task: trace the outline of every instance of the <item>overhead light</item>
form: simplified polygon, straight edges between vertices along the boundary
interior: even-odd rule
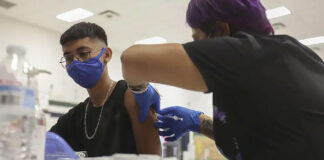
[[[134,44],[162,44],[167,42],[167,40],[161,37],[155,36],[157,37],[153,37],[146,39],[134,42],[136,43]]]
[[[284,23],[280,22],[272,24],[272,27],[276,30],[278,30],[286,27],[286,25]]]
[[[0,0],[0,7],[2,7],[6,9],[9,9],[15,6],[16,4],[13,3],[5,0]]]
[[[276,8],[267,10],[266,13],[268,19],[278,18],[279,17],[291,14],[291,11],[285,7],[283,6]]]
[[[81,8],[76,8],[78,9],[74,9],[63,13],[56,16],[56,18],[64,21],[71,22],[77,21],[83,19],[87,18],[94,15],[92,12],[86,10]]]
[[[301,43],[305,45],[309,45],[307,46],[318,44],[324,43],[324,36],[318,36],[320,37],[308,38],[309,39],[300,40],[300,44]]]

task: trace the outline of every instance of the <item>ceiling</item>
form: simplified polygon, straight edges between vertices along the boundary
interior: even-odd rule
[[[191,41],[191,30],[185,22],[185,14],[187,5],[190,0],[90,0],[27,0],[6,0],[17,5],[9,9],[0,8],[0,15],[12,18],[45,28],[56,32],[61,33],[74,24],[55,19],[56,15],[66,11],[80,7],[86,9],[95,13],[95,16],[83,20],[97,23],[105,29],[108,35],[109,43],[112,48],[120,52],[125,49],[136,41],[155,36],[159,36],[165,38],[169,42],[184,42]],[[285,6],[291,10],[292,14],[287,16],[278,18],[271,20],[272,23],[282,22],[286,27],[276,30],[276,34],[288,34],[298,39],[310,38],[316,36],[324,36],[324,23],[321,18],[323,12],[324,0],[263,0],[262,2],[267,9],[275,8],[281,6]],[[312,48],[324,58],[324,45],[313,45]],[[102,11],[113,10],[120,15],[108,18],[107,14],[99,15]]]

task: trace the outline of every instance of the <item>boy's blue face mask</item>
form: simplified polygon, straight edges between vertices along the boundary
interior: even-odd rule
[[[93,58],[91,58],[82,62],[77,60],[73,60],[71,64],[67,66],[67,71],[70,77],[78,84],[83,87],[88,89],[94,87],[95,85],[99,80],[100,79],[105,67],[100,60],[100,57],[105,53],[106,49],[107,48],[103,48],[99,55]]]

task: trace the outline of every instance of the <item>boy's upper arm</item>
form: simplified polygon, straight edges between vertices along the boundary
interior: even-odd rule
[[[139,120],[139,107],[134,97],[132,92],[128,89],[125,93],[125,106],[130,118],[134,135],[137,149],[138,153],[143,154],[154,154],[161,155],[161,145],[158,133],[158,131],[154,126],[154,122],[156,119],[155,112],[151,109],[147,119],[144,123],[140,123]]]

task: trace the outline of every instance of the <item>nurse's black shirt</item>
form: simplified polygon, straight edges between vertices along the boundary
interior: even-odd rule
[[[213,93],[213,99],[214,135],[216,144],[219,149],[227,158],[235,160],[286,160],[313,159],[324,160],[324,64],[321,58],[310,49],[303,45],[293,38],[286,35],[266,36],[253,35],[241,32],[229,37],[209,39],[188,43],[183,45],[190,58],[199,70],[205,81],[209,91]]]
[[[127,85],[125,81],[119,81],[108,100],[105,102],[102,115],[96,135],[92,140],[87,140],[85,133],[84,119],[86,106],[89,100],[89,97],[83,102],[73,108],[66,114],[60,117],[56,124],[49,130],[58,134],[76,151],[86,151],[89,157],[104,156],[109,156],[115,153],[130,153],[137,154],[137,150],[130,119],[124,104],[124,96],[127,89]],[[93,135],[97,124],[101,109],[101,107],[95,108],[90,101],[90,103],[87,111],[87,131],[89,136]]]

